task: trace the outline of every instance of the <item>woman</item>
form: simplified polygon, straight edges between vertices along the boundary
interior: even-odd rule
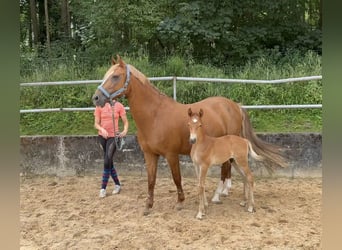
[[[110,103],[106,103],[104,107],[96,106],[94,113],[95,121],[94,126],[98,131],[99,140],[104,152],[104,168],[102,178],[102,183],[100,192],[99,197],[104,198],[106,195],[106,189],[109,178],[110,175],[115,183],[113,194],[117,194],[120,192],[121,188],[120,182],[117,173],[113,164],[113,157],[116,150],[115,135],[123,137],[127,134],[129,125],[126,114],[125,108],[121,103],[117,101],[113,101],[113,107]],[[124,128],[122,132],[119,131],[119,118],[121,118],[124,125]]]

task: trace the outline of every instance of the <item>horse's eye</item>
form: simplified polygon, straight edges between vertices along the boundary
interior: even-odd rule
[[[113,81],[117,81],[118,80],[120,76],[118,75],[113,75],[112,78]]]

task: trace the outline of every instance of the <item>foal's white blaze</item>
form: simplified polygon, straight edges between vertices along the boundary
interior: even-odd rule
[[[195,138],[197,138],[195,133],[190,133],[190,140],[192,141],[197,139]]]
[[[192,130],[190,133],[190,140],[196,140],[197,136],[196,137],[196,132],[195,134]],[[193,117],[192,120],[193,123],[197,123],[198,121],[199,120],[195,117]]]

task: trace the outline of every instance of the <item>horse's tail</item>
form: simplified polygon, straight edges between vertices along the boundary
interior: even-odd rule
[[[277,145],[271,144],[260,139],[254,132],[247,112],[244,108],[240,107],[242,116],[242,137],[243,137],[249,140],[252,146],[257,154],[262,156],[264,159],[270,161],[264,164],[270,174],[274,171],[275,165],[283,168],[288,166],[288,165],[281,151],[281,147]]]

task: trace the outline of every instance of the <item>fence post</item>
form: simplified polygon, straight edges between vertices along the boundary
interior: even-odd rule
[[[176,81],[177,77],[175,76],[173,76],[173,97],[175,101],[177,100],[176,93]]]

